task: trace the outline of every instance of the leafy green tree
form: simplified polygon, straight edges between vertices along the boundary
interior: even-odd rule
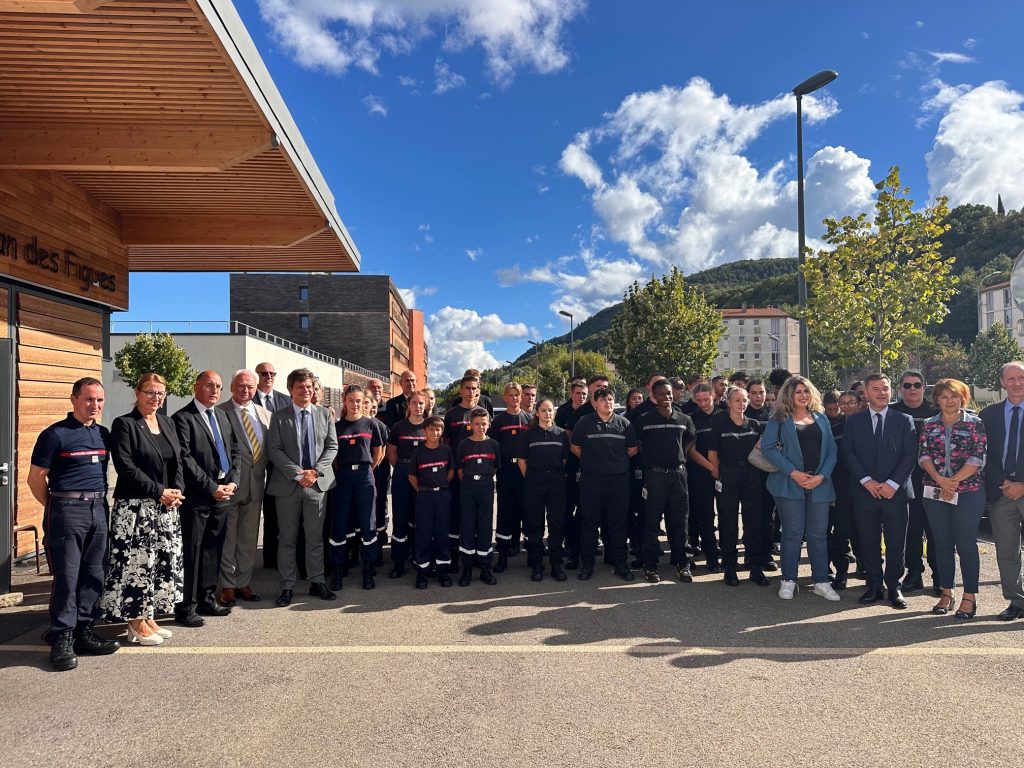
[[[144,373],[154,372],[159,374],[166,380],[168,393],[183,397],[193,394],[193,386],[197,373],[191,366],[187,352],[176,344],[171,333],[139,333],[133,341],[128,343],[114,355],[114,363],[122,380],[132,389]]]
[[[972,383],[985,389],[998,391],[1000,387],[999,376],[999,368],[1006,363],[1021,358],[1021,347],[1003,323],[996,323],[989,329],[979,334],[971,348],[968,358],[972,377]]]
[[[807,259],[803,271],[811,293],[806,314],[809,330],[835,351],[842,365],[854,365],[868,359],[881,370],[899,358],[903,346],[921,335],[928,324],[941,320],[947,313],[946,301],[954,294],[958,280],[952,273],[954,259],[941,257],[939,240],[948,211],[945,198],[939,197],[933,206],[922,212],[914,212],[908,188],[901,186],[898,169],[893,167],[886,178],[875,186],[879,191],[873,221],[865,213],[840,220],[825,219],[825,241],[834,249],[820,251],[816,258]]]
[[[571,379],[572,363],[571,348],[567,345],[545,342],[536,351],[520,358],[519,363],[510,368],[503,369],[502,388],[507,381],[515,380],[521,384],[532,383],[537,384],[539,396],[549,397],[559,402],[568,396],[568,386]],[[616,380],[606,358],[601,353],[577,349],[575,371],[577,378],[586,379],[594,375],[606,375],[615,387]]]
[[[924,334],[914,345],[914,349],[908,353],[908,367],[920,370],[928,383],[933,383],[942,378],[953,378],[965,381],[970,372],[967,349],[959,342],[944,336],[936,337]]]
[[[718,352],[718,342],[724,331],[720,313],[708,302],[700,289],[687,285],[681,272],[675,266],[670,273],[660,278],[653,278],[642,287],[636,281],[626,292],[621,313],[614,319],[610,336],[610,356],[621,376],[627,381],[643,382],[651,372],[660,371],[668,375],[688,376],[698,374],[706,375],[710,373]]]
[[[826,392],[834,389],[842,391],[843,387],[840,378],[835,369],[827,360],[816,358],[811,360],[810,367],[810,378],[820,392]]]

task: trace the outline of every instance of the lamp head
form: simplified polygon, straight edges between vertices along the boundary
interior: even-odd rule
[[[809,94],[821,88],[830,83],[838,77],[838,73],[832,70],[824,70],[814,75],[802,82],[793,89],[793,93],[799,97],[805,95]]]

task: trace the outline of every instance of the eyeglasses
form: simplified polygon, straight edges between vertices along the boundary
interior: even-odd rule
[[[142,394],[151,399],[164,399],[166,396],[166,392],[160,391],[146,390],[142,390]]]
[[[257,374],[262,377],[273,378],[277,376],[276,372],[272,371],[257,371]]]
[[[902,383],[902,388],[906,390],[913,389],[919,389],[923,388],[924,384],[919,381],[917,382],[906,382]]]

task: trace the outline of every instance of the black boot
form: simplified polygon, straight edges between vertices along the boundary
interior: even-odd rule
[[[486,584],[491,585],[497,584],[497,580],[493,574],[491,568],[488,566],[481,566],[480,571],[480,580]]]
[[[756,566],[751,566],[749,574],[749,580],[760,586],[769,586],[769,581],[762,571]]]
[[[739,582],[735,564],[727,564],[723,566],[724,574],[724,580],[727,585],[732,586],[739,586]]]
[[[551,576],[555,581],[562,582],[567,581],[567,575],[562,568],[560,563],[552,562],[550,568]]]
[[[426,589],[428,585],[428,570],[425,568],[421,568],[417,567],[416,574],[415,587],[418,589]]]
[[[448,573],[453,574],[458,573],[460,569],[459,565],[460,555],[459,550],[453,547],[453,550],[451,554],[451,562],[449,567],[448,565]]]
[[[504,553],[499,553],[496,564],[492,570],[497,573],[501,573],[507,570],[508,564],[508,555]]]
[[[74,639],[72,630],[65,630],[54,639],[49,657],[51,664],[56,671],[69,671],[75,669],[79,663],[74,651]]]
[[[532,566],[531,580],[535,582],[539,582],[543,580],[544,576],[544,570],[543,565],[538,564]]]
[[[404,575],[405,569],[405,560],[403,558],[393,563],[393,569],[388,573],[388,578],[393,579],[400,578]]]
[[[437,576],[440,586],[445,587],[451,587],[453,583],[448,569],[444,566],[439,566],[437,569]]]
[[[836,569],[836,573],[832,581],[832,588],[838,591],[847,589],[849,562],[844,556],[834,563]]]
[[[364,590],[371,590],[375,588],[374,574],[375,574],[374,564],[371,562],[364,562],[362,572],[362,585]]]
[[[579,558],[578,554],[573,552],[569,552],[565,566],[565,570],[576,570],[579,566]]]
[[[473,568],[472,564],[466,564],[463,568],[462,573],[458,582],[459,586],[464,587],[470,586],[473,574]]]
[[[345,569],[340,566],[335,566],[331,577],[330,588],[333,591],[341,591],[343,584],[343,577]]]
[[[74,643],[73,648],[76,653],[82,655],[105,655],[113,653],[121,647],[119,642],[112,640],[106,640],[95,634],[93,625],[90,623],[79,626],[74,632]]]

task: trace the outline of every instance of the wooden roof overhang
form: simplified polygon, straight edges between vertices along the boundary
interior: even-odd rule
[[[0,169],[59,172],[119,213],[130,271],[226,271],[236,269],[288,271],[358,271],[361,256],[336,211],[332,195],[230,0],[0,0]]]

